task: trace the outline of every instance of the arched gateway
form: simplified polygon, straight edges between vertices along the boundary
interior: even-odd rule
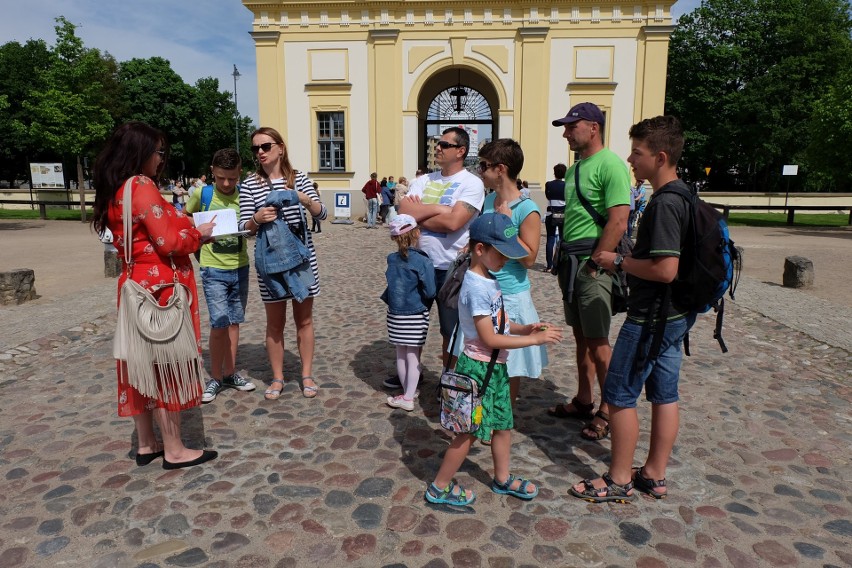
[[[319,1],[241,0],[255,15],[251,34],[256,43],[260,123],[278,128],[286,138],[295,166],[308,170],[324,191],[358,191],[373,170],[381,176],[412,177],[418,166],[429,166],[429,138],[445,126],[461,124],[472,132],[478,145],[496,136],[516,138],[528,156],[522,175],[535,188],[547,181],[553,164],[572,160],[561,131],[549,125],[552,119],[563,115],[575,103],[589,100],[599,105],[608,116],[605,138],[612,149],[625,157],[629,149],[627,130],[637,120],[663,112],[671,2],[631,4],[602,0],[595,3],[566,1],[481,3],[364,0],[345,4]],[[352,200],[357,215],[361,199]]]

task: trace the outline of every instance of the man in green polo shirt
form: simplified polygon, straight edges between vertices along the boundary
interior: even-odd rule
[[[603,401],[597,413],[593,415],[595,377],[602,389],[612,352],[609,341],[613,278],[590,259],[596,251],[614,251],[626,229],[629,213],[631,180],[625,161],[603,145],[604,115],[594,103],[584,102],[573,106],[564,118],[552,121],[553,126],[562,127],[571,150],[578,153],[579,157],[567,172],[565,178],[565,216],[562,234],[562,249],[558,272],[566,323],[572,327],[576,345],[576,357],[579,377],[577,393],[570,402],[551,408],[547,413],[560,418],[592,419],[582,430],[581,434],[585,439],[600,440],[609,434],[608,409]],[[589,205],[605,220],[602,228],[588,210]]]
[[[222,389],[231,388],[242,391],[251,391],[255,389],[255,385],[240,375],[235,369],[237,349],[239,341],[239,326],[244,320],[248,294],[249,266],[246,238],[241,235],[230,235],[220,237],[208,244],[202,246],[199,262],[205,296],[207,302],[211,329],[209,343],[211,377],[202,396],[202,402],[212,402]],[[192,194],[186,206],[187,212],[192,213],[205,210],[233,209],[239,219],[239,187],[241,160],[235,149],[220,149],[214,154],[212,162],[213,186],[203,187]]]

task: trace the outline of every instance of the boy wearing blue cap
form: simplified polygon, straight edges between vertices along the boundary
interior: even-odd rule
[[[562,340],[561,329],[549,323],[515,324],[506,317],[500,288],[492,273],[500,270],[509,258],[524,258],[528,253],[517,240],[517,230],[509,217],[499,213],[487,213],[477,218],[470,227],[471,265],[465,276],[459,295],[459,324],[464,335],[464,347],[455,367],[456,371],[472,378],[481,386],[494,350],[499,350],[487,390],[481,394],[482,417],[479,429],[469,434],[460,434],[454,437],[434,481],[426,490],[425,499],[430,502],[464,507],[476,500],[473,492],[463,489],[453,477],[467,456],[475,439],[490,441],[494,466],[494,477],[490,489],[496,493],[511,495],[528,500],[538,495],[538,489],[531,481],[509,474],[509,463],[513,420],[506,363],[509,349],[556,343]]]

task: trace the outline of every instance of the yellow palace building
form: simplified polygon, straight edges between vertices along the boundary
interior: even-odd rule
[[[286,139],[294,168],[305,170],[326,191],[352,192],[353,216],[361,213],[360,189],[374,170],[380,176],[413,177],[416,169],[433,165],[431,153],[434,137],[447,126],[463,126],[472,137],[471,164],[476,161],[476,149],[488,140],[511,136],[523,146],[526,160],[521,175],[535,190],[551,177],[553,164],[573,161],[561,129],[552,127],[551,120],[565,115],[570,106],[585,101],[595,102],[606,114],[605,143],[625,159],[629,151],[628,129],[635,121],[663,113],[669,37],[673,29],[669,10],[673,2],[636,4],[608,0],[483,2],[445,2],[428,0],[322,1],[241,0],[254,16],[251,34],[256,46],[260,124],[278,129]]]

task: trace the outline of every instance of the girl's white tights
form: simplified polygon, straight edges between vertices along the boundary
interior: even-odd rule
[[[416,346],[398,346],[396,348],[396,354],[397,370],[403,389],[405,398],[410,400],[414,398],[421,372],[421,367],[419,354],[421,349]]]

